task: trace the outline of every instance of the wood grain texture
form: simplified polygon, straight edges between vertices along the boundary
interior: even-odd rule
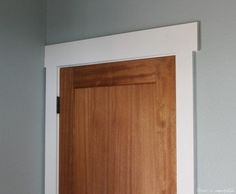
[[[167,62],[166,58],[162,58],[142,59],[129,61],[117,62],[102,64],[86,66],[80,66],[74,68],[75,77],[74,82],[74,87],[79,88],[93,87],[102,86],[127,85],[133,84],[154,83],[156,82],[156,68],[158,64],[165,63]]]
[[[80,68],[65,68],[61,70],[61,101],[62,105],[60,119],[60,182],[59,188],[60,194],[176,194],[176,125],[175,94],[175,57],[165,57],[163,58],[148,59],[129,62],[122,62],[116,63],[117,69],[107,70],[108,65],[96,65],[96,70],[91,71],[91,66]],[[105,66],[105,76],[101,76],[103,81],[99,82],[99,76],[92,78],[96,71],[101,72]],[[83,70],[86,76],[88,71],[92,74],[89,78],[81,78],[80,81],[84,84],[79,85],[78,76],[83,74]],[[146,77],[142,78],[142,68],[147,72],[153,72]],[[86,79],[90,80],[88,86],[85,85]],[[146,81],[148,77],[154,79],[154,81]],[[143,63],[146,67],[141,67]]]
[[[74,172],[72,166],[74,166],[73,154],[74,152],[73,148],[74,138],[73,132],[74,126],[74,96],[73,79],[74,81],[73,72],[73,68],[65,68],[60,71],[60,98],[61,102],[60,109],[60,119],[59,123],[60,127],[59,134],[59,190],[60,194],[64,194],[75,193],[73,190],[74,180]]]

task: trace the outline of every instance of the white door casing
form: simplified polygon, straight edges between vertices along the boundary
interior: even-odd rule
[[[176,55],[176,119],[177,163],[177,194],[195,194],[194,156],[194,120],[193,87],[193,52],[198,51],[198,22],[170,26],[120,34],[83,40],[46,46],[45,51],[46,83],[46,104],[45,127],[45,194],[58,194],[58,167],[59,163],[58,158],[59,152],[58,143],[59,139],[58,135],[59,125],[58,123],[59,117],[56,112],[56,98],[59,94],[59,77],[58,70],[62,67],[87,65],[119,61],[165,56]]]

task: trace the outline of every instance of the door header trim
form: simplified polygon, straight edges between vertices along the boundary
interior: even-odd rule
[[[111,61],[127,60],[135,58],[145,58],[153,56],[159,56],[173,54],[182,51],[198,51],[198,22],[183,24],[145,30],[126,33],[102,37],[57,44],[51,45],[45,47],[45,67],[53,67],[83,64],[100,63]]]

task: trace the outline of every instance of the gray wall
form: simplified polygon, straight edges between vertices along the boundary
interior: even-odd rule
[[[45,3],[41,0],[1,0],[0,3],[0,194],[43,194],[43,160],[44,156],[43,151],[44,134],[43,130],[44,98],[43,90],[44,82],[44,72],[43,68],[45,31],[44,19],[45,9],[44,10]]]
[[[193,21],[201,21],[201,50],[196,57],[196,69],[195,73],[196,79],[197,138],[198,186],[199,189],[207,189],[208,192],[201,190],[199,192],[211,193],[210,190],[225,189],[232,189],[236,192],[236,156],[235,152],[236,142],[236,60],[235,56],[236,50],[235,33],[236,35],[236,0],[230,0],[225,1],[221,0],[155,0],[60,0],[48,0],[47,29],[47,43],[49,44],[69,41],[111,34],[125,32]]]

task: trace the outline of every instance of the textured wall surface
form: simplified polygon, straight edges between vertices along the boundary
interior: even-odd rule
[[[44,26],[45,3],[41,0],[1,0],[0,3],[0,194],[43,194],[43,165],[44,155],[43,151],[44,137],[43,117],[44,111],[44,96],[43,92],[44,82],[44,69],[43,71],[44,57],[45,25]]]
[[[196,117],[197,125],[197,177],[199,193],[217,193],[217,190],[230,189],[225,192],[236,192],[236,157],[235,153],[236,141],[236,99],[236,60],[235,56],[236,50],[235,38],[236,30],[236,14],[235,10],[236,4],[236,0],[209,0],[207,1],[201,0],[196,1],[190,0],[100,0],[48,0],[47,29],[47,43],[51,44],[112,34],[169,25],[194,21],[200,21],[201,25],[201,51],[197,53],[195,73],[196,80],[196,109],[197,113]]]

